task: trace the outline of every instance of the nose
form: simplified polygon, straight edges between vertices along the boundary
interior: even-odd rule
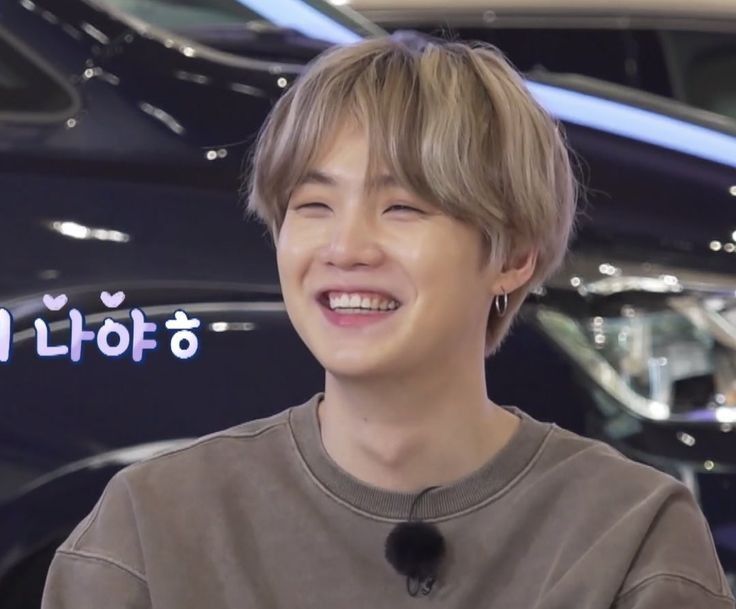
[[[380,261],[382,255],[377,233],[374,224],[361,209],[353,209],[336,215],[330,229],[330,233],[325,247],[323,251],[323,261],[341,267],[348,268],[357,265],[373,265]]]

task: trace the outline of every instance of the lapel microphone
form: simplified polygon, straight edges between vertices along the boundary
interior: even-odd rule
[[[385,557],[398,573],[407,577],[407,591],[410,596],[416,597],[419,591],[424,595],[429,594],[437,578],[439,567],[445,552],[445,541],[435,524],[425,522],[419,519],[411,521],[418,500],[427,492],[439,486],[432,486],[421,491],[414,500],[410,509],[408,521],[397,524],[387,537],[385,545]]]

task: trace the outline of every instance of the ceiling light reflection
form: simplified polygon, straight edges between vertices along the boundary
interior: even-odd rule
[[[228,322],[220,321],[209,324],[209,329],[214,332],[239,331],[250,331],[255,328],[255,324],[251,322]]]
[[[736,168],[736,138],[732,135],[649,110],[569,89],[527,80],[526,85],[538,102],[559,119],[650,144],[724,164]]]
[[[590,292],[598,294],[612,294],[627,291],[639,291],[657,293],[682,292],[683,289],[681,284],[668,282],[660,278],[627,276],[623,277],[613,277],[602,279],[588,284],[587,288]]]
[[[358,42],[362,37],[331,17],[305,2],[301,0],[270,0],[266,1],[246,0],[238,0],[236,1],[280,27],[294,29],[309,37],[325,40],[338,44],[347,44]]]
[[[599,265],[599,273],[612,276],[620,274],[620,269],[612,265],[607,263],[602,263],[604,264]]]
[[[99,42],[104,45],[108,44],[109,40],[108,36],[92,25],[86,22],[82,22],[80,25],[80,28],[91,37]]]
[[[678,285],[679,281],[677,277],[673,275],[660,275],[660,279],[666,284],[671,286],[675,286]]]
[[[54,25],[58,24],[59,22],[58,16],[57,18],[55,14],[54,14],[47,10],[45,10],[41,12],[41,17],[48,22]]]
[[[82,36],[81,32],[72,26],[65,23],[61,25],[61,29],[68,35],[76,40],[81,40]]]
[[[53,221],[47,224],[48,228],[66,237],[83,240],[86,239],[124,243],[130,242],[131,238],[129,234],[120,231],[104,228],[86,226],[73,221]]]
[[[229,86],[230,89],[236,92],[241,93],[252,96],[263,97],[268,97],[267,93],[262,89],[241,83],[231,83]]]
[[[621,310],[624,317],[629,318],[634,318],[636,315],[636,309],[631,305],[628,304],[623,306]]]
[[[676,434],[679,441],[686,445],[690,447],[694,446],[696,443],[696,439],[691,435],[685,432],[679,432]]]
[[[185,128],[173,117],[165,111],[146,102],[140,102],[139,105],[142,111],[163,123],[167,127],[172,131],[178,135],[184,134]]]
[[[720,406],[715,409],[715,419],[721,423],[736,423],[736,408],[728,406]]]
[[[50,280],[57,279],[60,275],[60,271],[53,269],[46,269],[36,272],[39,279],[46,280]]]
[[[192,73],[187,71],[181,70],[177,70],[174,74],[175,78],[185,81],[192,82],[196,84],[205,85],[210,83],[210,79],[207,75]]]

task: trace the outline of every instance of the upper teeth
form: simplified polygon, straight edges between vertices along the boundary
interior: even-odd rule
[[[360,308],[384,310],[392,310],[400,306],[397,301],[379,296],[369,296],[352,293],[330,292],[329,297],[330,309],[341,308]]]

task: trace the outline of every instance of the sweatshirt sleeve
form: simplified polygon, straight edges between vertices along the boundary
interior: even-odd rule
[[[47,575],[40,609],[98,609],[103,606],[112,609],[151,609],[133,502],[122,470],[110,480],[98,502],[88,516],[83,519],[56,551]]]
[[[696,607],[700,609],[736,609],[733,596],[716,553],[714,542],[707,521],[691,492],[685,485],[673,479],[659,499],[661,504],[644,537],[612,609],[688,609]]]
[[[57,550],[50,567],[47,577],[42,600],[41,609],[98,609],[102,607],[113,609],[150,609],[147,585],[144,579],[121,564],[93,554],[86,554]]]
[[[675,575],[661,574],[643,582],[619,598],[613,608],[618,609],[658,609],[662,608],[673,609],[734,609],[735,605],[732,597],[715,593],[704,587],[700,583]]]

